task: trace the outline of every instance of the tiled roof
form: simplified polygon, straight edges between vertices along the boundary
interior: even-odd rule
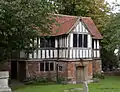
[[[90,17],[82,17],[83,22],[85,23],[93,38],[96,39],[103,39],[102,35],[101,35],[93,21]]]
[[[58,25],[56,25],[54,24],[52,28],[52,35],[55,36],[62,35],[68,33],[69,30],[70,32],[70,30],[74,25],[78,19],[78,17],[74,16],[60,15],[55,15],[58,16],[54,19],[56,20]]]
[[[52,27],[51,34],[48,35],[53,36],[57,36],[69,33],[71,31],[78,19],[80,19],[84,22],[87,27],[87,28],[91,34],[94,39],[102,39],[103,38],[99,31],[98,30],[92,19],[89,17],[83,17],[73,16],[65,15],[61,15],[57,14],[59,15],[54,15],[56,16],[55,19],[56,20],[58,25],[55,25],[55,23]]]

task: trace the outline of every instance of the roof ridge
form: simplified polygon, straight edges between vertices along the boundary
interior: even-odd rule
[[[55,15],[62,16],[73,17],[81,17],[79,16],[70,15],[58,14],[53,14]]]
[[[72,20],[74,20],[74,18],[67,20],[62,23],[63,24]]]

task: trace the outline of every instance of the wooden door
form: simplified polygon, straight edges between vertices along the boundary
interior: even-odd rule
[[[19,80],[22,81],[26,78],[26,62],[24,61],[19,61]]]
[[[80,66],[78,67],[76,67],[76,82],[79,83],[83,82],[85,78],[84,77],[84,67]]]

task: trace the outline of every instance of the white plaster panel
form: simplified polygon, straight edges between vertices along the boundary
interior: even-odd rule
[[[70,33],[70,47],[73,47],[73,33]]]
[[[76,51],[77,50],[73,49],[73,58],[76,58]]]
[[[32,58],[32,53],[30,53],[29,56],[29,58]]]
[[[83,50],[82,54],[83,52],[83,58],[85,58],[85,54],[86,50]]]
[[[69,55],[70,53],[70,57],[68,58],[72,58],[72,50],[70,50]]]
[[[97,40],[97,49],[99,49],[99,40]]]
[[[57,58],[57,50],[54,50],[54,57]]]
[[[100,56],[100,52],[101,51],[97,50],[97,55],[98,59]]]
[[[49,58],[49,50],[46,50],[46,58]]]
[[[80,58],[82,58],[82,50],[80,50]]]
[[[42,50],[42,58],[45,58],[45,50]]]
[[[56,37],[55,39],[55,46],[57,49],[58,46],[58,42]]]
[[[41,58],[41,50],[38,50],[38,58]]]
[[[96,40],[94,40],[94,49],[96,49]]]
[[[96,51],[94,49],[93,54],[94,52],[94,57],[96,57]]]
[[[34,50],[34,58],[37,58],[37,53],[36,55],[37,50]]]
[[[50,57],[53,58],[53,50],[50,50]]]
[[[92,48],[92,38],[90,34],[88,34],[88,48]]]

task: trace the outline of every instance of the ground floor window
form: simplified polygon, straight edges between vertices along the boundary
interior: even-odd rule
[[[63,71],[63,66],[59,65],[61,66],[58,67],[59,71]]]
[[[55,63],[53,62],[43,61],[45,62],[40,62],[40,71],[54,71],[55,69]]]
[[[43,61],[45,62],[40,62],[40,71],[56,71],[56,68],[58,68],[58,71],[63,71],[64,69],[63,70],[63,65],[60,64],[56,65],[56,62],[51,61],[47,62],[49,61]]]

